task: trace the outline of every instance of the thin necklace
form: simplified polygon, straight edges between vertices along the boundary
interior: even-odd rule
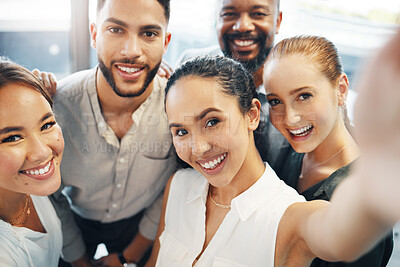
[[[231,204],[227,205],[217,203],[212,197],[212,196],[211,189],[209,195],[212,202],[218,207],[226,209],[231,209]]]
[[[347,148],[355,144],[350,144],[343,147],[338,151],[326,160],[312,166],[305,171],[300,174],[299,178],[302,179],[304,176],[305,175],[313,169],[319,166],[320,166],[325,163],[337,156],[337,155],[343,151]]]
[[[27,221],[29,217],[30,213],[30,198],[28,194],[27,193],[25,200],[25,205],[23,209],[20,214],[16,217],[8,221],[12,225],[24,225]],[[20,219],[23,214],[25,214],[26,212],[27,215],[25,219],[25,220],[20,223],[16,223],[17,220]]]

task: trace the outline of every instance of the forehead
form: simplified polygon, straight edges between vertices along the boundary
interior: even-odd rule
[[[231,9],[244,11],[262,7],[267,8],[275,11],[277,0],[218,0],[219,3],[218,10]]]
[[[158,1],[154,0],[106,0],[104,6],[100,11],[97,16],[97,22],[101,23],[110,18],[114,18],[125,22],[132,25],[141,24],[157,24],[161,25],[165,28],[167,24],[167,20],[165,16],[164,10],[162,6]]]
[[[50,105],[44,97],[38,91],[23,84],[17,83],[13,83],[0,88],[0,128],[6,127],[13,124],[19,124],[23,122],[28,124],[36,121],[36,116],[39,117],[48,112],[51,112],[51,108]]]
[[[222,91],[222,87],[220,85],[215,79],[209,78],[194,77],[190,76],[191,77],[186,77],[179,80],[171,87],[166,100],[166,109],[168,117],[174,119],[178,117],[183,113],[188,114],[196,115],[208,108],[213,107],[223,110],[227,110],[232,106],[236,107],[238,106],[236,98],[227,94]]]
[[[281,94],[296,89],[304,87],[313,87],[317,88],[322,85],[329,84],[328,80],[318,67],[314,61],[306,56],[297,54],[293,54],[274,59],[265,67],[264,72],[265,88],[267,93]]]

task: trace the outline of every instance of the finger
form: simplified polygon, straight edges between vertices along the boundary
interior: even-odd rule
[[[163,62],[161,63],[164,67],[165,70],[168,70],[166,71],[172,73],[174,71],[172,67],[165,61],[161,61]]]
[[[49,92],[52,97],[55,93],[57,88],[57,80],[54,74],[52,73],[50,73],[49,78],[51,89],[49,89]]]
[[[35,76],[39,78],[40,74],[40,71],[38,69],[34,69],[33,71],[32,69],[32,72]]]
[[[49,80],[49,74],[46,72],[41,72],[39,79],[40,79],[47,90],[51,89],[51,84]]]
[[[99,266],[100,267],[104,266],[102,259],[103,258],[101,258],[97,260],[93,260],[92,262],[95,266]]]
[[[167,79],[166,75],[167,77],[167,73],[164,71],[165,70],[160,67],[158,70],[157,74],[161,77],[166,77]]]

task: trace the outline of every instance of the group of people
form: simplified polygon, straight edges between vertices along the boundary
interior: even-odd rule
[[[97,50],[98,66],[71,75],[55,84],[53,76],[34,70],[35,75],[21,66],[4,59],[0,63],[0,263],[10,266],[123,266],[130,264],[154,266],[386,266],[393,248],[391,228],[400,218],[398,192],[400,181],[397,177],[400,145],[398,100],[400,96],[400,31],[378,54],[357,85],[358,98],[353,128],[347,116],[346,102],[349,91],[349,82],[335,47],[327,38],[316,36],[299,36],[285,39],[275,45],[274,38],[283,19],[278,0],[218,0],[217,32],[220,47],[183,54],[180,65],[170,76],[157,75],[172,35],[167,30],[170,11],[169,0],[97,0],[97,20],[90,25],[92,47]],[[100,242],[106,245],[109,254],[97,260],[92,259]]]

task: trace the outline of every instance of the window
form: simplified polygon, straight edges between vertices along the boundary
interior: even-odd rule
[[[15,0],[11,1],[7,0],[0,0],[0,55],[9,57],[12,60],[30,69],[37,68],[55,73],[59,78],[70,74],[70,47],[69,43],[70,21],[70,0],[60,0],[56,1],[48,0]]]

